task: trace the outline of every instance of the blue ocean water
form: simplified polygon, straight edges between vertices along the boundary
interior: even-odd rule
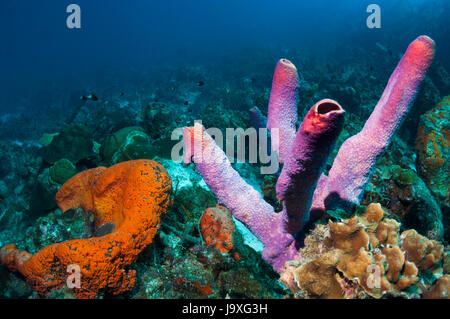
[[[67,29],[66,24],[66,7],[74,1],[45,0],[41,1],[5,0],[0,3],[0,34],[2,41],[2,48],[0,52],[1,74],[1,95],[4,99],[10,90],[38,87],[43,81],[81,76],[80,73],[89,72],[104,66],[112,66],[124,69],[158,66],[162,64],[182,65],[190,61],[209,63],[227,55],[238,54],[250,57],[267,48],[277,57],[286,55],[284,50],[302,49],[303,54],[323,58],[345,56],[348,51],[359,47],[370,48],[377,42],[381,42],[395,50],[400,50],[416,36],[422,34],[430,34],[439,44],[438,56],[448,57],[450,51],[448,43],[448,18],[449,2],[444,0],[381,0],[376,2],[382,8],[382,29],[368,29],[365,24],[368,14],[365,8],[374,1],[331,0],[307,1],[286,0],[282,1],[253,0],[213,1],[202,0],[190,1],[172,0],[168,1],[136,0],[126,3],[121,0],[113,0],[106,2],[99,0],[82,0],[75,2],[80,5],[82,12],[82,29]],[[14,111],[14,106],[1,103],[1,112]]]

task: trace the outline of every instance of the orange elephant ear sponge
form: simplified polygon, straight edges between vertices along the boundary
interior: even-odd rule
[[[68,209],[81,207],[86,211],[94,211],[94,204],[91,190],[95,182],[107,169],[104,167],[97,167],[99,168],[90,169],[82,172],[69,179],[60,189],[56,195],[56,200],[58,205],[62,212],[66,212]]]
[[[13,271],[18,271],[24,275],[29,283],[42,295],[47,296],[51,290],[63,288],[73,276],[67,269],[79,269],[80,285],[75,287],[71,286],[78,298],[94,298],[103,290],[116,295],[128,291],[134,287],[136,272],[127,267],[135,262],[139,253],[150,244],[160,225],[160,216],[165,213],[170,202],[171,180],[164,168],[156,162],[148,160],[136,160],[120,163],[109,168],[102,167],[85,171],[73,177],[62,186],[56,196],[57,204],[63,212],[80,207],[94,212],[97,227],[107,223],[114,223],[114,231],[104,236],[85,239],[79,239],[50,245],[33,255],[19,250],[13,245],[4,246],[0,252],[0,262]]]

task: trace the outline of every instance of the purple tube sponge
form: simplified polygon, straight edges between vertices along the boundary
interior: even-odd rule
[[[253,106],[249,111],[250,115],[250,119],[252,126],[257,130],[258,138],[261,131],[262,130],[266,131],[266,127],[267,119],[262,113],[260,109],[256,106]],[[270,139],[267,139],[266,142],[264,151],[265,151],[267,155],[271,154],[270,152],[272,148]]]
[[[313,196],[317,183],[326,164],[329,156],[343,127],[344,119],[344,111],[338,103],[332,100],[326,99],[319,102],[311,108],[305,117],[296,135],[294,142],[276,185],[276,189],[277,199],[283,202],[283,210],[281,214],[285,231],[292,234],[298,232],[309,219],[310,208]]]
[[[295,138],[292,149],[277,184],[277,194],[284,203],[284,210],[276,215],[272,206],[268,204],[256,190],[245,182],[233,168],[226,155],[216,144],[210,135],[206,132],[201,124],[197,123],[192,127],[185,127],[183,131],[183,137],[185,145],[185,156],[184,161],[187,165],[192,161],[213,193],[217,196],[219,202],[231,210],[235,218],[244,223],[250,230],[264,245],[263,258],[271,264],[275,269],[280,271],[286,261],[298,258],[297,245],[295,234],[308,219],[310,207],[315,187],[329,155],[343,125],[343,110],[334,100],[322,100],[312,107],[305,118]]]
[[[225,153],[216,144],[214,140],[205,130],[201,124],[195,123],[194,127],[185,127],[183,130],[183,138],[185,146],[185,153],[184,162],[188,165],[191,161],[195,163],[197,169],[220,203],[224,205],[233,212],[234,217],[244,223],[261,241],[265,245],[271,244],[266,240],[266,236],[270,233],[270,225],[274,211],[272,207],[264,201],[260,193],[242,179],[236,170],[234,170]]]
[[[257,130],[258,130],[261,128],[266,128],[267,119],[262,113],[260,109],[256,106],[255,106],[251,108],[249,112],[250,114],[250,118],[252,126]]]
[[[278,154],[279,162],[284,163],[288,155],[296,134],[297,108],[299,83],[299,79],[296,67],[288,59],[281,59],[277,64],[273,77],[272,86],[269,102],[267,127],[270,131],[272,138],[272,150]]]
[[[434,42],[426,36],[421,36],[411,44],[391,77],[379,102],[361,132],[347,140],[340,149],[327,178],[322,172],[328,157],[343,126],[344,111],[338,103],[332,100],[323,100],[311,107],[296,134],[298,74],[294,65],[286,60],[280,60],[275,71],[270,101],[267,127],[271,132],[273,150],[279,154],[279,160],[285,164],[276,185],[277,198],[283,202],[283,209],[279,214],[262,198],[261,194],[243,180],[233,168],[225,154],[200,124],[184,128],[183,133],[185,148],[185,164],[194,162],[200,174],[221,203],[231,210],[235,218],[243,222],[264,245],[262,256],[275,270],[282,272],[286,261],[302,258],[297,250],[300,245],[296,238],[296,234],[309,219],[310,214],[317,211],[323,214],[325,210],[337,207],[341,204],[358,203],[375,167],[376,161],[384,152],[393,136],[405,117],[434,54]],[[261,114],[254,110],[257,126],[261,127]]]
[[[426,36],[420,36],[410,44],[406,52],[391,76],[381,98],[360,133],[347,139],[340,148],[338,153],[329,172],[326,184],[316,197],[312,208],[324,211],[326,209],[345,208],[353,204],[359,203],[364,192],[364,188],[374,173],[376,162],[386,150],[393,136],[405,118],[412,104],[419,87],[434,56],[434,41]]]
[[[224,205],[233,213],[234,217],[246,225],[250,230],[264,245],[263,258],[267,261],[277,270],[281,270],[285,262],[299,257],[295,244],[295,238],[290,234],[285,232],[281,226],[280,214],[275,213],[273,207],[264,200],[260,193],[242,179],[236,170],[234,170],[224,152],[217,145],[201,124],[195,123],[194,127],[184,127],[183,132],[183,138],[185,146],[185,154],[184,161],[186,165],[192,161],[208,186],[216,196],[220,204]]]

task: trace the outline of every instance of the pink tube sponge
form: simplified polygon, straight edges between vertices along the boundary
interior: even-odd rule
[[[273,77],[271,93],[269,100],[267,128],[270,130],[272,138],[271,144],[273,149],[278,155],[280,163],[284,163],[295,138],[296,128],[299,79],[296,67],[288,59],[281,59],[277,64]]]
[[[309,221],[309,213],[314,191],[320,176],[327,162],[328,158],[343,127],[344,119],[344,111],[338,103],[329,99],[325,99],[315,104],[309,111],[305,117],[298,131],[294,142],[276,185],[276,191],[278,200],[283,202],[283,210],[282,212],[284,229],[289,233],[294,234],[300,230],[305,223]]]
[[[184,127],[183,134],[186,151],[185,163],[194,162],[197,169],[220,203],[224,205],[232,212],[234,217],[246,225],[250,230],[264,245],[263,258],[271,264],[275,269],[280,270],[287,260],[292,260],[298,258],[294,238],[291,234],[284,232],[281,223],[280,214],[275,213],[273,207],[262,198],[261,194],[246,182],[231,165],[226,155],[217,145],[201,124],[195,123],[194,127]]]
[[[381,98],[364,126],[362,131],[346,140],[339,150],[328,176],[327,183],[322,195],[318,196],[318,202],[314,203],[313,207],[323,209],[333,209],[359,203],[364,191],[365,186],[373,175],[377,159],[385,152],[393,136],[408,113],[419,87],[434,56],[434,41],[426,36],[420,36],[410,44],[406,52],[391,76]]]
[[[267,128],[271,130],[273,150],[279,154],[279,158],[284,165],[276,186],[277,196],[283,203],[283,210],[277,214],[256,190],[245,182],[233,168],[225,154],[215,143],[200,124],[184,129],[185,163],[194,162],[200,174],[221,203],[231,210],[235,218],[243,222],[264,245],[262,256],[277,272],[282,272],[286,261],[302,258],[298,250],[302,243],[297,234],[313,213],[323,214],[326,210],[359,202],[365,186],[372,175],[377,159],[383,154],[396,131],[406,116],[409,109],[434,55],[434,42],[424,35],[413,41],[392,75],[380,100],[361,132],[345,141],[334,161],[328,177],[322,173],[327,159],[342,128],[344,111],[338,103],[332,100],[322,100],[311,108],[296,134],[298,76],[295,66],[287,60],[280,60],[275,71],[270,99]],[[253,115],[255,126],[260,127],[262,115],[254,108]]]
[[[230,209],[235,217],[246,225],[266,246],[270,243],[266,239],[266,234],[270,234],[270,224],[273,208],[267,203],[263,199],[260,193],[244,181],[236,170],[234,170],[225,153],[216,144],[214,140],[205,130],[201,124],[195,123],[194,127],[185,127],[183,130],[183,136],[185,147],[185,165],[193,160],[197,169],[220,203]]]

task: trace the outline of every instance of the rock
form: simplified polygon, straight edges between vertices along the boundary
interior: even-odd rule
[[[33,293],[33,289],[22,279],[16,274],[10,272],[4,267],[0,265],[0,296],[3,298],[19,299],[20,298],[27,298]]]
[[[32,218],[36,218],[43,215],[47,212],[57,207],[56,206],[55,196],[59,188],[58,184],[54,182],[50,176],[49,170],[48,168],[43,170],[41,174],[37,178],[37,180],[31,195],[29,216]]]
[[[409,114],[406,118],[400,129],[399,134],[403,139],[411,145],[414,145],[414,134],[411,134],[411,132],[416,132],[419,126],[420,118],[424,114],[432,109],[440,100],[440,95],[439,91],[434,84],[430,77],[425,77],[422,85],[419,91]]]
[[[11,242],[13,238],[17,238],[18,240],[22,240],[25,234],[27,225],[26,226],[27,217],[24,213],[20,211],[16,211],[13,207],[7,207],[4,211],[0,213],[0,228],[3,232],[0,232],[0,247]]]
[[[448,181],[448,174],[450,171],[450,150],[449,146],[450,140],[450,96],[447,96],[433,109],[424,114],[421,118],[416,142],[417,160],[417,167],[419,175],[424,181],[433,194],[443,206],[450,207],[450,185]]]
[[[77,173],[76,167],[74,166],[70,160],[63,158],[65,159],[58,160],[54,165],[49,168],[49,174],[51,179],[55,182],[62,185],[63,184],[69,179]]]
[[[39,140],[39,144],[40,142],[43,146],[47,146],[50,145],[53,140],[54,137],[60,134],[58,133],[44,133],[40,139]]]
[[[113,165],[125,161],[139,159],[152,159],[155,155],[153,147],[152,147],[150,138],[141,127],[134,126],[132,127],[127,127],[122,129],[105,139],[105,140],[101,147],[100,152],[102,158],[104,162],[109,165]]]
[[[142,116],[143,120],[142,124],[146,131],[153,140],[162,138],[166,138],[170,137],[170,134],[174,128],[174,123],[173,118],[174,112],[166,104],[157,102],[147,103]]]
[[[375,200],[386,206],[393,215],[403,223],[405,227],[416,229],[421,234],[433,239],[440,240],[444,237],[443,216],[439,205],[421,178],[411,169],[399,167],[387,161],[386,166],[382,166],[383,170],[377,170],[363,198],[361,204],[365,205]]]
[[[50,144],[42,149],[42,158],[48,163],[52,164],[61,159],[65,158],[76,164],[79,161],[93,156],[93,143],[89,129],[82,125],[72,124],[65,127],[59,135],[54,136]]]
[[[226,291],[231,298],[267,298],[268,295],[261,283],[254,279],[251,275],[246,269],[242,268],[234,269],[225,272],[221,272],[217,279],[221,284],[222,288]]]
[[[226,128],[244,128],[248,127],[249,120],[249,116],[248,112],[244,112],[233,110],[228,109],[224,107],[219,104],[210,104],[203,108],[198,116],[198,118],[202,119],[202,124],[206,129],[211,128],[217,128],[221,130],[225,134]]]
[[[83,239],[92,237],[94,230],[94,214],[78,209],[64,213],[63,215],[59,210],[52,211],[47,215],[38,218],[33,226],[27,231],[26,246],[26,250],[32,253],[34,253],[45,247],[55,243],[75,239]]]
[[[192,215],[201,217],[204,209],[216,205],[217,201],[207,185],[202,178],[194,168],[193,166],[185,166],[181,163],[175,163],[170,160],[159,158],[155,158],[167,171],[172,178],[172,183],[173,195],[175,199],[175,204],[181,203]]]

